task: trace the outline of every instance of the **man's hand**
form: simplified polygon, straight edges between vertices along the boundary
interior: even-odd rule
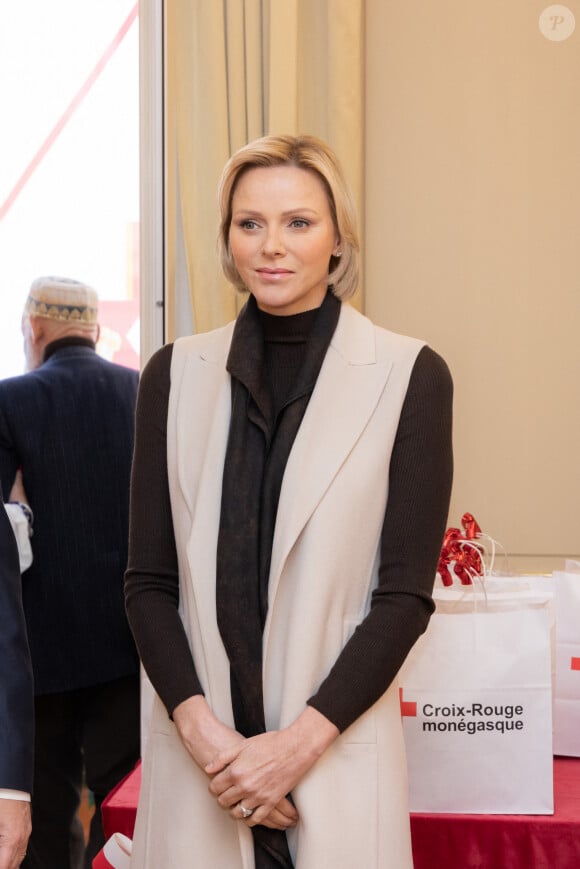
[[[9,799],[0,799],[0,869],[17,869],[25,857],[28,840],[31,832],[31,814],[29,802]]]

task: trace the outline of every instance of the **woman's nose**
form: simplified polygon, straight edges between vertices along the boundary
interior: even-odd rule
[[[272,227],[267,230],[263,251],[268,256],[282,256],[285,252],[285,248],[282,233],[278,227]]]

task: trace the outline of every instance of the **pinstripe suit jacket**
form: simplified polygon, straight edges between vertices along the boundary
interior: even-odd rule
[[[2,626],[0,630],[0,733],[0,788],[28,791],[32,791],[33,725],[33,699],[32,674],[22,606],[19,564],[15,540],[4,506],[0,502],[0,622]]]
[[[92,348],[72,342],[59,348],[34,372],[0,381],[0,475],[5,498],[18,466],[22,466],[24,487],[34,512],[33,564],[23,575],[23,598],[37,695],[70,690],[119,678],[138,671],[138,660],[124,612],[123,578],[127,557],[129,476],[134,432],[134,413],[138,376],[135,371],[111,363],[98,356]]]

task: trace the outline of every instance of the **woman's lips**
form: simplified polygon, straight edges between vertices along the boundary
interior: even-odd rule
[[[293,275],[292,270],[282,269],[260,268],[256,270],[258,275],[267,280],[279,280],[284,278],[284,277]]]

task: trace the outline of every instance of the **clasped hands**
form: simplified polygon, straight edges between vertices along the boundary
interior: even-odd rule
[[[221,722],[212,712],[203,696],[196,695],[180,703],[173,712],[173,718],[184,745],[196,763],[210,778],[209,791],[221,807],[237,821],[242,821],[249,826],[260,824],[271,828],[284,830],[296,825],[299,819],[298,811],[286,797],[338,735],[339,731],[331,722],[313,708],[307,707],[289,727],[247,738]]]
[[[285,731],[274,731],[250,738],[219,752],[212,761],[205,766],[204,771],[212,778],[208,789],[222,808],[228,811],[234,820],[242,820],[249,827],[261,824],[271,828],[283,830],[296,825],[299,819],[298,811],[286,796],[299,779],[291,763],[292,752],[289,744],[290,740]]]

